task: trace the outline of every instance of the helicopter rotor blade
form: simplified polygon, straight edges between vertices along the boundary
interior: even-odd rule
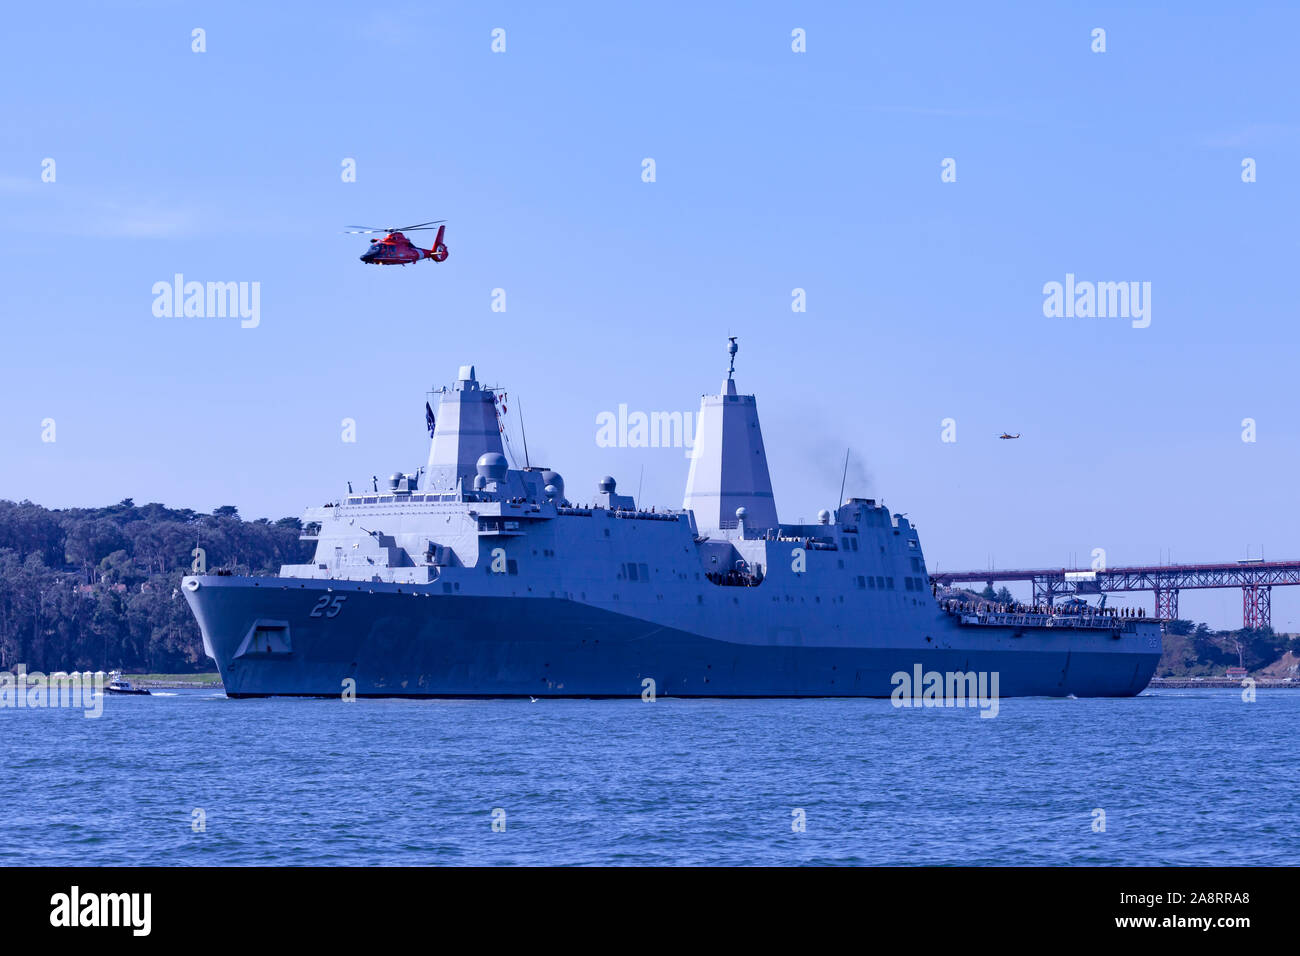
[[[445,220],[435,220],[422,223],[398,227],[375,227],[349,226],[345,227],[345,234],[362,234],[399,232],[425,230],[447,221]]]

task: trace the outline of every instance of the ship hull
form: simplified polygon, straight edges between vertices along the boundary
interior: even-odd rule
[[[346,588],[290,579],[189,578],[184,592],[200,624],[207,653],[217,662],[228,696],[471,698],[547,697],[620,698],[644,696],[743,698],[890,697],[900,685],[896,675],[933,672],[997,674],[997,696],[1133,697],[1147,686],[1160,656],[1158,626],[1152,621],[1140,632],[1116,640],[1106,631],[959,627],[940,611],[924,628],[862,627],[836,646],[774,642],[759,620],[736,619],[723,635],[560,598],[445,595],[428,590],[347,584]],[[331,618],[334,595],[347,600]]]

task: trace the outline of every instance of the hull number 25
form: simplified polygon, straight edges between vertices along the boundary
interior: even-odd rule
[[[336,617],[340,612],[346,599],[346,595],[334,595],[331,600],[331,595],[327,594],[321,596],[309,615],[315,618],[325,617],[332,618]]]

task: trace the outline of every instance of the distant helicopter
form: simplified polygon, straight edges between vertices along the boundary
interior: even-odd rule
[[[998,438],[1005,440],[1011,440],[1020,438],[1020,432],[1014,435],[1004,432]]]
[[[426,250],[414,245],[403,233],[430,229],[446,220],[436,220],[423,223],[399,227],[348,227],[345,234],[360,234],[383,233],[382,238],[370,239],[371,247],[359,258],[364,263],[384,265],[398,264],[405,265],[427,259],[437,262],[444,262],[450,253],[443,241],[445,225],[439,225],[432,247]]]

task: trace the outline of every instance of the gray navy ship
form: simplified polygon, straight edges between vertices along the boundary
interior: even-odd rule
[[[304,538],[316,541],[311,563],[283,566],[278,577],[213,574],[184,577],[183,590],[230,697],[294,696],[425,697],[639,697],[647,690],[673,697],[891,697],[902,673],[995,674],[1000,696],[1132,696],[1145,689],[1162,651],[1159,622],[1083,609],[1067,612],[940,600],[929,582],[917,528],[873,499],[852,497],[811,525],[779,522],[754,396],[737,392],[733,339],[731,365],[720,394],[703,396],[681,510],[643,509],[607,476],[581,504],[572,501],[560,473],[540,466],[511,467],[504,450],[496,393],[480,384],[473,365],[460,368],[456,383],[440,391],[427,465],[410,474],[393,474],[385,489],[347,495],[304,514]]]

